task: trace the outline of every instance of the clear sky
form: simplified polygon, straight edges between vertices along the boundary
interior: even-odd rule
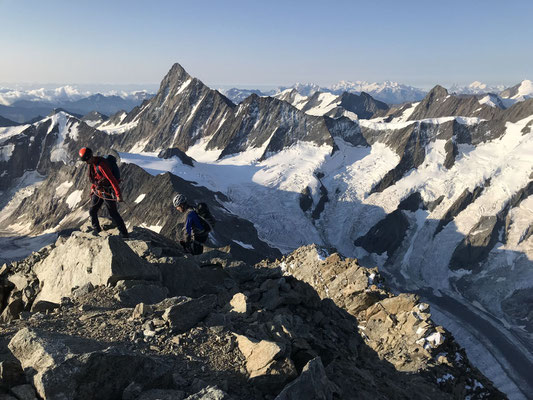
[[[191,74],[209,85],[270,86],[307,82],[328,85],[340,80],[395,81],[421,87],[430,87],[437,83],[448,85],[455,83],[464,84],[477,80],[490,84],[514,85],[524,79],[533,79],[533,1],[452,0],[444,1],[375,0],[355,1],[227,0],[210,1],[124,0],[0,0],[0,82],[152,84],[160,82],[173,63],[178,62]]]

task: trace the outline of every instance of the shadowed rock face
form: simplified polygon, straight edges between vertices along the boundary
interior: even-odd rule
[[[503,225],[497,216],[483,216],[480,220],[470,231],[455,250],[449,264],[450,268],[454,270],[463,269],[479,271],[479,263],[486,258],[498,240],[499,232],[499,228]]]
[[[174,157],[178,157],[184,165],[194,166],[194,159],[188,156],[187,155],[187,154],[180,150],[176,148],[168,148],[170,149],[163,150],[157,155],[159,156],[157,157],[166,159]]]
[[[401,210],[397,210],[392,213],[387,215],[384,219],[380,221],[373,227],[369,230],[367,234],[359,238],[355,241],[355,245],[363,247],[366,250],[373,253],[381,254],[386,251],[390,256],[400,246],[405,236],[406,232],[409,227],[409,222]]]
[[[2,323],[0,341],[8,343],[10,361],[20,366],[2,382],[1,390],[15,391],[23,368],[26,379],[43,399],[70,398],[147,398],[151,395],[193,399],[215,393],[221,399],[263,399],[268,396],[284,399],[305,394],[328,399],[339,398],[386,399],[395,397],[423,399],[429,394],[435,399],[501,396],[467,360],[466,355],[445,329],[433,323],[428,307],[414,295],[389,293],[377,269],[364,269],[353,259],[345,259],[337,254],[325,258],[323,250],[313,246],[303,247],[279,261],[249,265],[235,259],[229,254],[214,250],[193,258],[175,250],[178,244],[143,228],[135,228],[130,238],[117,247],[108,235],[96,237],[78,231],[23,261],[11,264],[1,274],[1,279],[16,282],[18,290],[25,293],[24,308],[8,324]],[[95,256],[91,274],[108,276],[109,285],[72,286],[70,297],[63,297],[56,311],[46,314],[28,311],[28,307],[52,285],[66,289],[77,283],[67,277],[88,273],[87,266],[74,263],[80,251],[75,244],[82,241]],[[139,303],[133,307],[131,290],[136,289],[137,298],[149,298],[157,287],[164,288],[170,297],[153,304]],[[42,265],[63,265],[59,278],[42,273]],[[117,267],[123,280],[114,283],[115,260],[121,260]],[[153,270],[161,271],[148,282],[143,274]],[[423,395],[412,397],[412,387],[417,387]],[[450,376],[445,385],[435,378]],[[0,363],[5,362],[6,353],[0,352]]]

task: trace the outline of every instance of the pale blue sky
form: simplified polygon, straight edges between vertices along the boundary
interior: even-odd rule
[[[306,82],[328,85],[340,80],[395,81],[421,87],[430,87],[437,83],[448,85],[455,83],[464,84],[477,80],[490,84],[512,85],[524,79],[533,79],[533,1],[400,1],[270,1],[235,0],[231,1],[97,0],[85,1],[43,0],[0,0],[0,82],[81,83],[159,83],[174,62],[178,62],[192,75],[211,85],[270,86]]]

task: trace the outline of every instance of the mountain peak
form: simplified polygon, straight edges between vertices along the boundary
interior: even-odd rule
[[[426,98],[438,98],[447,96],[449,94],[447,90],[443,87],[439,85],[434,86],[427,95]]]
[[[175,63],[163,79],[161,84],[161,88],[168,86],[173,84],[180,83],[188,79],[191,79],[191,77],[186,71],[179,63]]]

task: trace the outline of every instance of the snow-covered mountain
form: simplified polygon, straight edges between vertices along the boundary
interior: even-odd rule
[[[333,93],[338,94],[345,92],[360,94],[360,93],[364,92],[372,96],[374,99],[379,100],[388,104],[399,104],[407,102],[414,102],[422,100],[427,92],[421,89],[391,81],[387,81],[379,83],[371,83],[363,81],[349,82],[351,81],[341,81],[327,88]]]
[[[449,90],[451,93],[460,94],[481,94],[492,93],[497,94],[506,88],[502,85],[495,85],[491,86],[484,83],[477,81],[475,81],[470,84],[466,86],[459,85],[455,84],[450,87]]]
[[[380,83],[372,83],[361,81],[352,82],[348,81],[342,81],[327,87],[322,87],[312,83],[297,83],[291,86],[281,86],[276,89],[270,91],[262,92],[258,90],[246,89],[234,89],[220,91],[226,96],[235,103],[238,104],[251,94],[254,93],[260,96],[273,96],[281,99],[282,94],[293,91],[304,97],[312,97],[316,92],[329,93],[336,95],[340,95],[345,92],[355,94],[367,93],[375,99],[390,104],[398,104],[418,101],[425,97],[426,91],[411,86],[400,84],[396,82],[387,81]]]
[[[529,98],[533,98],[533,82],[530,80],[523,80],[522,82],[512,87],[502,91],[500,94],[500,97],[517,101],[522,101]]]
[[[87,215],[82,206],[84,172],[68,166],[76,157],[76,149],[86,144],[102,152],[117,148],[130,180],[124,181],[125,192],[136,205],[125,212],[128,220],[170,232],[174,219],[165,206],[174,190],[186,190],[195,198],[207,197],[220,218],[239,216],[240,220],[225,220],[227,224],[251,222],[254,228],[247,231],[254,243],[240,236],[236,240],[266,252],[271,246],[285,252],[313,242],[358,258],[363,265],[381,267],[398,287],[418,293],[431,303],[480,367],[504,391],[516,399],[526,398],[533,388],[528,377],[532,368],[533,320],[526,306],[533,296],[533,203],[533,99],[525,100],[505,109],[495,107],[479,95],[454,95],[437,85],[421,101],[385,111],[386,116],[367,120],[306,114],[303,108],[336,107],[338,96],[315,93],[315,106],[296,91],[287,91],[283,100],[253,94],[237,105],[189,74],[176,63],[163,80],[158,94],[129,113],[119,113],[94,128],[62,112],[30,126],[0,129],[0,181],[7,192],[27,170],[48,176],[29,200],[3,209],[5,226],[29,225],[35,234],[59,224],[63,228],[79,223]],[[184,152],[194,160],[177,157],[159,158],[157,153],[173,154],[172,148]],[[223,224],[221,242],[229,243],[236,232]],[[24,150],[33,156],[21,159]]]
[[[334,118],[346,117],[356,121],[358,118],[367,119],[372,118],[377,112],[386,112],[389,108],[387,104],[376,100],[366,93],[362,92],[360,95],[347,92],[337,95],[327,92],[316,91],[312,96],[303,96],[295,89],[288,89],[272,97],[285,101],[309,115],[322,116],[326,116]]]

